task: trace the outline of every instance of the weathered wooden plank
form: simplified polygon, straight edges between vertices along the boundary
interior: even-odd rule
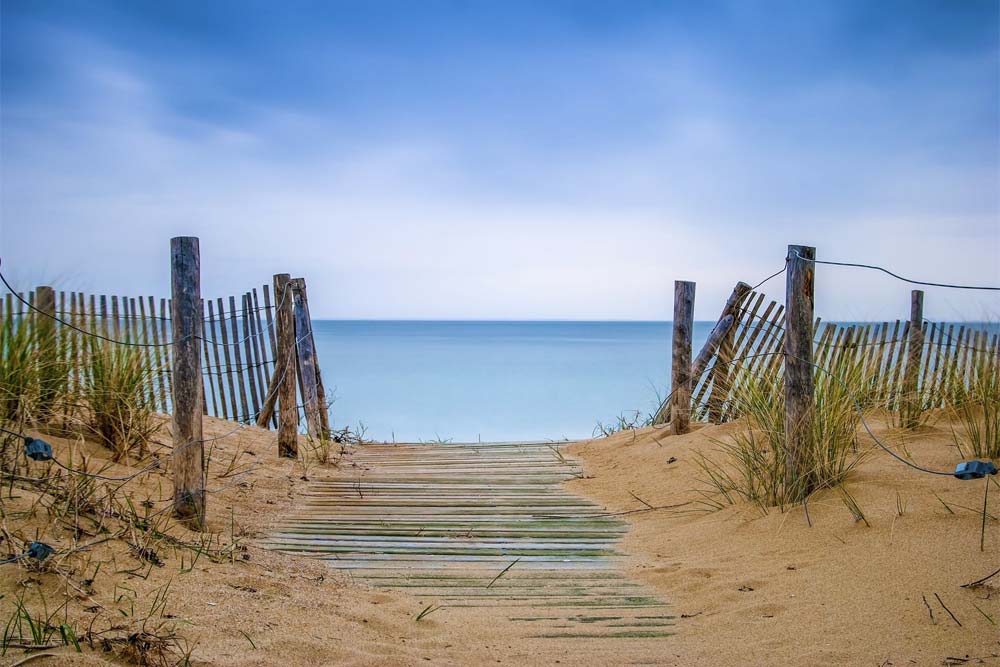
[[[320,433],[322,439],[329,439],[330,431],[328,407],[322,373],[318,358],[318,354],[312,321],[309,308],[308,291],[305,279],[301,278],[298,285],[298,294],[302,316],[308,327],[307,333],[312,352],[312,356],[315,369],[316,379],[317,406],[319,411]]]
[[[251,315],[250,322],[254,336],[252,340],[254,347],[255,371],[262,405],[266,397],[268,373],[266,343],[266,334],[263,330],[261,324],[260,310],[257,297],[257,292],[255,288],[248,295]]]
[[[278,444],[279,456],[295,458],[297,454],[297,428],[296,385],[295,334],[293,308],[289,274],[275,274],[274,279],[274,287],[277,304],[275,321],[277,344],[275,375],[272,385],[277,389],[276,394],[279,406],[279,427]]]
[[[320,409],[318,401],[315,355],[311,334],[311,325],[302,303],[302,279],[292,279],[290,283],[292,291],[295,332],[295,344],[302,391],[303,407],[306,419],[307,431],[311,438],[319,439],[323,436],[320,418]]]
[[[247,421],[255,421],[260,411],[260,401],[257,389],[257,384],[253,358],[253,351],[251,323],[247,294],[243,294],[241,300],[242,338],[246,361],[246,373],[250,391],[249,395],[252,412],[248,417]]]
[[[202,347],[204,359],[203,387],[205,387],[204,377],[207,379],[208,398],[204,401],[206,414],[208,414],[208,404],[211,403],[211,415],[218,417],[222,414],[219,411],[211,360],[208,340],[212,334],[206,333],[202,338]],[[202,299],[199,309],[203,319],[202,330],[207,331],[206,324],[208,320],[206,310],[206,300]],[[209,305],[212,302],[208,300]]]
[[[230,295],[229,300],[229,317],[232,335],[232,350],[234,362],[233,369],[237,382],[237,388],[240,400],[241,414],[239,421],[248,422],[251,418],[250,410],[247,399],[246,384],[244,378],[244,370],[240,348],[240,334],[237,322],[237,315],[235,297]]]
[[[234,370],[232,360],[231,349],[229,344],[223,299],[221,297],[217,299],[218,312],[219,330],[221,337],[221,346],[223,353],[225,369],[229,389],[232,420],[241,422],[239,406],[237,402],[237,385],[234,376]]]
[[[207,300],[208,316],[207,326],[209,334],[206,336],[212,340],[212,348],[214,367],[219,395],[219,405],[223,418],[228,419],[230,414],[227,405],[227,397],[224,389],[222,364],[220,360],[219,347],[220,349],[219,335],[216,328],[213,300]],[[239,420],[235,411],[235,398],[232,388],[232,383],[230,377],[230,389],[229,398],[233,406],[233,420]]]

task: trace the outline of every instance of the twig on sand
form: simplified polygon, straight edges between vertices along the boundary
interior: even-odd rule
[[[928,611],[931,622],[936,625],[936,620],[933,613],[932,609],[927,601],[926,596],[922,594],[922,599],[924,604]]]
[[[518,562],[519,562],[520,558],[517,558],[501,571],[485,588],[491,588],[495,582],[501,578],[505,574]]]
[[[937,600],[942,607],[949,615],[956,624],[960,627],[962,627],[961,623],[950,610],[943,602],[939,595],[935,591],[934,595]]]
[[[980,586],[993,577],[1000,574],[1000,569],[998,569],[980,579],[969,583],[964,584],[960,587],[965,588],[975,588]]]
[[[639,497],[631,491],[628,491],[629,495],[630,495],[635,499],[641,503],[647,507],[645,508],[651,509],[654,507],[653,506],[641,498]]]

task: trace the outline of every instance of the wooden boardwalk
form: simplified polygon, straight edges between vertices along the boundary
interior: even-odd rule
[[[525,628],[525,637],[652,638],[669,636],[674,619],[664,602],[651,595],[645,586],[620,573],[616,547],[627,525],[596,504],[565,492],[560,482],[581,474],[579,466],[561,455],[555,445],[545,443],[433,444],[372,444],[355,448],[331,479],[311,483],[304,506],[284,522],[268,540],[268,546],[290,553],[313,555],[328,560],[331,567],[347,569],[374,587],[406,590],[422,600],[447,608],[494,607]]]

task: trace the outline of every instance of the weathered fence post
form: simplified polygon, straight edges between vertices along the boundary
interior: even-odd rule
[[[172,286],[171,317],[173,344],[172,373],[172,410],[174,497],[174,511],[178,517],[187,521],[196,529],[203,528],[205,517],[205,481],[203,423],[203,402],[200,345],[202,329],[199,240],[195,237],[176,237],[171,240],[171,280]]]
[[[921,411],[921,407],[918,392],[918,380],[922,357],[923,343],[923,302],[924,292],[920,290],[911,290],[910,323],[908,333],[908,346],[903,385],[903,399],[900,406],[901,418],[904,428],[914,428],[918,425]]]
[[[278,444],[279,456],[295,458],[297,454],[297,431],[296,378],[295,335],[293,312],[293,299],[290,274],[275,274],[274,279],[275,298],[277,303],[276,314],[277,355],[275,362],[273,384],[277,381],[277,398],[279,406],[279,425]]]
[[[295,331],[295,344],[302,384],[303,404],[308,433],[312,438],[319,439],[323,436],[318,397],[317,368],[311,326],[308,316],[303,304],[304,279],[296,278],[291,281],[294,309]]]
[[[296,306],[296,332],[297,338],[308,334],[309,344],[308,348],[315,374],[316,390],[316,398],[319,420],[319,437],[324,440],[330,438],[330,433],[328,409],[321,368],[318,361],[317,352],[309,307],[307,288],[305,278],[299,278],[296,282],[297,295]],[[299,312],[301,310],[301,317],[307,330],[300,332],[298,324]],[[302,347],[300,348],[300,360],[301,356]]]
[[[690,429],[690,421],[692,382],[691,367],[693,320],[693,311],[695,295],[695,282],[675,281],[672,352],[671,387],[671,431],[674,435],[687,433]]]
[[[786,492],[792,503],[802,499],[809,493],[808,476],[810,472],[804,457],[812,443],[814,413],[813,344],[815,248],[807,246],[789,245],[787,254],[784,359],[786,461],[785,482]]]

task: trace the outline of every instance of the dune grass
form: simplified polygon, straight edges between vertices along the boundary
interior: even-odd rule
[[[977,357],[970,367],[967,378],[959,378],[948,384],[952,387],[948,409],[949,413],[954,417],[952,431],[954,442],[963,458],[1000,459],[1000,358],[990,354]]]
[[[810,444],[803,453],[805,475],[798,479],[789,477],[786,464],[785,411],[783,378],[779,373],[751,374],[743,368],[736,372],[742,374],[731,397],[739,414],[743,415],[742,427],[726,439],[715,439],[716,453],[698,456],[697,463],[706,489],[703,493],[703,503],[718,508],[746,500],[765,511],[771,508],[783,509],[796,504],[817,490],[839,487],[867,453],[859,444],[857,432],[863,410],[874,407],[873,388],[875,384],[863,365],[846,360],[834,362],[830,374],[818,370],[815,376],[815,403]]]
[[[84,422],[90,436],[114,452],[113,459],[118,461],[135,451],[140,456],[145,453],[145,443],[157,428],[153,408],[148,399],[147,389],[155,373],[139,349],[92,339],[83,375],[81,397],[86,413]]]

